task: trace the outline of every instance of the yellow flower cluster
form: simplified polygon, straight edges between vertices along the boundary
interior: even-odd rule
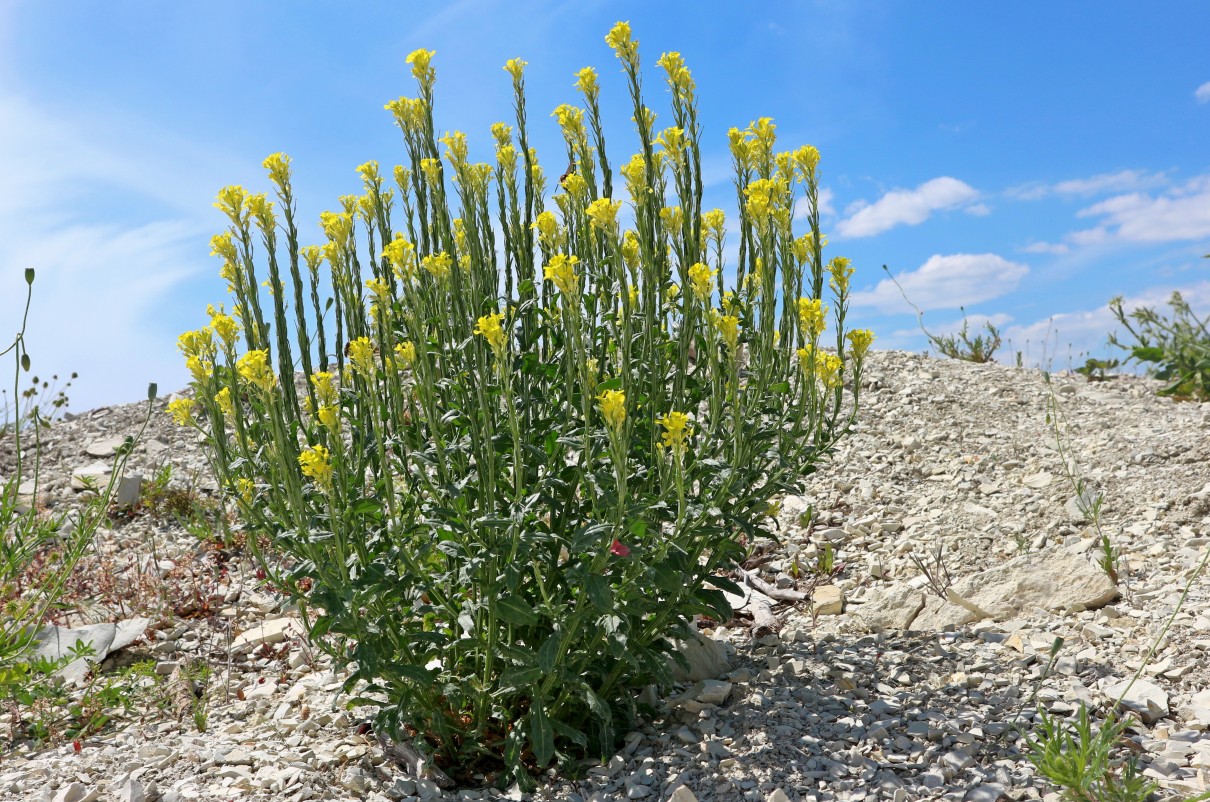
[[[424,130],[426,115],[426,107],[423,99],[414,99],[401,97],[386,104],[384,108],[392,113],[398,126],[406,133],[411,132],[420,132]]]
[[[597,398],[600,410],[607,426],[614,432],[619,431],[625,421],[626,415],[625,401],[626,401],[624,392],[617,390],[605,390]]]
[[[725,214],[722,209],[715,209],[701,214],[701,223],[703,231],[703,235],[706,240],[712,240],[717,244],[721,246],[724,234]]]
[[[691,287],[695,296],[703,301],[708,300],[713,292],[713,276],[718,272],[710,269],[706,264],[698,262],[690,267],[688,273]]]
[[[689,425],[689,418],[687,413],[672,411],[662,418],[657,419],[656,422],[664,427],[665,431],[662,435],[664,447],[670,448],[675,454],[679,455],[683,453],[688,439],[692,434],[692,429]]]
[[[862,359],[875,338],[873,332],[867,329],[859,329],[850,331],[846,334],[846,338],[850,341],[853,359]]]
[[[524,68],[529,63],[519,58],[512,58],[507,61],[503,69],[510,74],[516,83],[522,80]]]
[[[255,488],[254,482],[246,477],[239,477],[236,481],[236,491],[245,505],[251,505],[253,499]]]
[[[673,90],[681,96],[687,98],[691,97],[695,86],[689,70],[685,67],[684,60],[680,53],[675,51],[664,53],[656,63],[667,72],[668,81]]]
[[[224,386],[214,397],[214,400],[225,417],[234,417],[235,413],[234,405],[231,392],[229,387]]]
[[[416,349],[413,341],[405,341],[395,344],[394,350],[399,362],[404,366],[410,366],[414,364],[416,359]]]
[[[541,242],[545,247],[553,249],[559,244],[559,228],[556,216],[553,212],[547,210],[540,213],[530,227],[537,231]]]
[[[237,362],[237,374],[251,384],[266,392],[272,391],[276,385],[276,378],[269,363],[267,350],[249,350]]]
[[[484,337],[489,345],[498,356],[502,353],[506,343],[506,336],[502,326],[504,315],[500,313],[490,313],[486,316],[478,317],[477,326],[473,333]]]
[[[850,278],[854,271],[850,264],[851,260],[845,257],[837,256],[830,260],[827,268],[831,276],[829,282],[830,286],[837,295],[844,295],[848,290]]]
[[[660,210],[659,215],[669,233],[674,236],[680,233],[683,224],[684,218],[682,210],[680,206],[673,206],[671,207],[664,207]]]
[[[184,426],[189,425],[193,422],[192,414],[195,404],[195,400],[191,398],[181,398],[169,402],[167,406],[168,413],[170,414],[176,424]]]
[[[240,326],[234,318],[210,307],[208,310],[211,315],[211,322],[210,327],[219,337],[227,349],[233,348],[240,331]]]
[[[633,269],[638,267],[640,263],[640,244],[637,234],[632,230],[627,230],[624,234],[621,250],[624,262],[627,266]]]
[[[451,256],[445,251],[439,253],[426,256],[422,259],[422,266],[432,275],[438,279],[442,279],[448,276],[453,263]]]
[[[319,485],[326,490],[330,488],[332,477],[332,468],[328,449],[324,445],[316,444],[301,452],[298,459],[303,474],[312,479]]]
[[[415,275],[415,246],[400,235],[396,235],[395,239],[384,247],[382,255],[388,259],[396,276],[402,281],[407,282]]]
[[[729,351],[733,356],[737,351],[738,345],[739,320],[737,316],[724,314],[719,309],[711,310],[711,322],[714,327],[728,347]]]
[[[616,57],[626,62],[633,68],[637,68],[639,42],[633,38],[629,22],[618,21],[613,27],[605,39],[609,47],[614,50]]]
[[[564,295],[568,297],[569,301],[578,294],[579,288],[578,278],[574,269],[579,260],[576,255],[556,254],[544,268],[545,279],[552,281]]]
[[[326,371],[320,371],[312,374],[311,381],[319,408],[316,414],[321,423],[330,429],[335,430],[339,425],[339,413],[337,403],[337,390],[333,374]]]
[[[407,56],[406,63],[412,65],[412,73],[419,83],[426,87],[431,87],[435,79],[435,71],[431,65],[431,61],[436,51],[426,50],[422,48],[414,51]]]
[[[829,308],[822,303],[822,299],[812,299],[804,297],[799,299],[797,304],[799,317],[800,327],[805,338],[813,339],[819,336],[826,327],[826,316]]]
[[[814,372],[816,379],[828,390],[834,389],[840,386],[842,379],[843,360],[838,355],[818,350],[811,346],[797,349],[800,366],[804,373]]]
[[[586,212],[593,226],[605,232],[611,232],[617,229],[616,216],[622,205],[621,201],[612,202],[607,198],[600,198],[590,203]]]
[[[279,152],[267,156],[262,163],[262,167],[268,171],[271,181],[284,191],[289,184],[290,176],[290,157],[283,153]]]
[[[576,73],[577,80],[574,86],[591,102],[599,95],[599,87],[597,73],[593,67],[584,67]]]
[[[375,354],[375,347],[368,337],[362,336],[349,342],[347,347],[348,355],[353,365],[354,369],[364,377],[370,378],[375,372],[374,358]]]
[[[752,181],[744,191],[747,199],[745,207],[750,217],[760,225],[764,224],[772,213],[776,212],[781,198],[785,192],[785,186],[778,180],[761,178]]]

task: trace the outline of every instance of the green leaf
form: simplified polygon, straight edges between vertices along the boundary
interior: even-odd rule
[[[529,738],[538,768],[542,768],[548,765],[554,753],[553,730],[541,699],[534,699],[529,716]]]
[[[538,652],[538,666],[543,673],[550,673],[554,671],[559,653],[559,650],[562,638],[559,632],[554,632],[546,640],[540,648]]]
[[[530,606],[523,600],[515,596],[504,596],[496,600],[494,604],[498,615],[507,622],[518,625],[532,625],[538,622],[539,618]]]
[[[609,612],[612,607],[612,594],[608,582],[605,577],[597,575],[589,575],[585,581],[585,588],[591,602],[602,612]]]

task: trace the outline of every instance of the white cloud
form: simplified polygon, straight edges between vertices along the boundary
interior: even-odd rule
[[[850,206],[847,211],[851,216],[837,225],[837,234],[848,237],[864,237],[876,235],[899,225],[917,225],[928,219],[933,212],[963,207],[973,204],[979,197],[978,191],[960,180],[950,177],[939,177],[926,182],[911,190],[892,190],[872,204],[861,202]]]
[[[1021,351],[1027,364],[1050,369],[1066,369],[1069,354],[1074,368],[1081,365],[1088,356],[1124,359],[1125,351],[1107,347],[1108,334],[1118,331],[1118,338],[1128,344],[1129,336],[1122,332],[1109,306],[1105,304],[1099,308],[1061,313],[1027,324],[1007,327],[1002,332],[1005,343],[1002,361],[1015,360],[1015,351]],[[1205,315],[1210,309],[1210,281],[1203,281],[1192,285],[1180,286],[1156,286],[1124,299],[1123,305],[1127,313],[1141,306],[1153,308],[1162,315],[1170,315],[1171,311],[1166,304],[1174,291],[1179,291],[1198,315]]]
[[[1201,85],[1195,90],[1194,95],[1196,99],[1199,103],[1205,103],[1210,102],[1210,80]]]
[[[935,309],[952,309],[989,300],[1011,292],[1030,271],[1026,265],[1011,262],[995,254],[972,254],[934,255],[916,270],[899,274],[896,278],[908,298],[922,310]],[[873,290],[852,293],[851,305],[874,307],[885,313],[899,313],[912,310],[890,278],[879,282]]]
[[[200,300],[189,323],[179,320],[182,283],[201,274],[214,275],[207,238],[222,226],[209,204],[219,184],[216,175],[238,175],[247,169],[148,122],[80,108],[59,112],[19,95],[0,92],[0,242],[0,349],[12,341],[25,297],[24,268],[37,270],[26,340],[36,373],[43,378],[80,372],[69,394],[75,410],[143,398],[148,381],[157,381],[164,393],[184,387],[188,379],[173,346],[179,330],[204,321]],[[221,294],[221,281],[212,279]]]
[[[1126,192],[1152,189],[1167,185],[1171,181],[1164,173],[1155,173],[1139,170],[1124,169],[1115,172],[1098,174],[1090,177],[1065,180],[1052,184],[1035,181],[1011,187],[1004,192],[1005,196],[1020,200],[1038,200],[1054,195],[1066,198],[1090,196],[1115,192]]]
[[[1064,254],[1069,252],[1070,248],[1066,243],[1051,243],[1043,241],[1039,241],[1023,246],[1020,250],[1029,253]]]
[[[834,216],[836,212],[832,204],[834,197],[833,191],[826,187],[819,190],[817,200],[819,212],[822,217]],[[804,220],[809,216],[810,206],[805,196],[803,196],[796,201],[794,211],[794,220]]]
[[[1079,211],[1076,215],[1082,218],[1101,218],[1100,223],[1094,228],[1074,233],[1067,238],[1078,245],[1113,239],[1135,242],[1164,242],[1210,238],[1210,173],[1195,178],[1156,197],[1146,193],[1136,192],[1114,196]]]
[[[964,212],[973,216],[987,216],[992,212],[991,207],[983,203],[978,203],[963,209]]]

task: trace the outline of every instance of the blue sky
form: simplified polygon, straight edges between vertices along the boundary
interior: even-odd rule
[[[1068,352],[1104,354],[1111,296],[1156,305],[1178,288],[1202,311],[1210,309],[1210,190],[1210,61],[1205,44],[1210,6],[1204,2],[1019,4],[864,2],[769,3],[491,2],[418,3],[212,2],[0,2],[0,337],[15,332],[26,266],[38,269],[29,346],[38,374],[80,372],[71,394],[75,410],[140,399],[151,380],[168,393],[189,380],[174,346],[178,332],[204,324],[206,303],[225,300],[208,240],[224,226],[213,196],[226,183],[269,190],[259,163],[272,151],[292,156],[305,241],[321,242],[318,214],[361,186],[354,167],[372,158],[387,166],[403,161],[402,140],[383,103],[416,90],[404,57],[418,46],[436,50],[438,128],[468,132],[473,160],[491,160],[489,125],[512,115],[507,58],[526,58],[532,139],[550,175],[562,172],[562,147],[551,109],[576,101],[574,71],[589,64],[601,71],[608,142],[615,165],[635,150],[624,83],[604,36],[616,20],[630,20],[644,57],[648,103],[667,121],[667,94],[654,62],[663,51],[680,50],[697,80],[705,137],[706,207],[733,208],[726,130],[765,115],[775,118],[781,147],[818,146],[831,255],[849,255],[858,269],[850,321],[878,332],[876,347],[925,349],[913,315],[880,268],[889,265],[935,332],[955,329],[964,306],[973,323],[990,317],[1007,337],[1004,360],[1017,349],[1065,368]]]

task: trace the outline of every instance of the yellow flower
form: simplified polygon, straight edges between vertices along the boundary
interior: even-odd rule
[[[867,351],[875,338],[873,332],[867,329],[857,329],[847,333],[846,338],[850,341],[852,348],[852,354],[855,359],[861,359]]]
[[[639,265],[640,261],[640,245],[637,234],[632,230],[627,230],[623,236],[622,251],[623,260],[627,266],[633,269]]]
[[[449,254],[444,251],[438,254],[423,257],[422,262],[422,266],[432,275],[436,278],[441,279],[448,276],[453,263],[452,259]]]
[[[736,353],[738,345],[739,320],[737,316],[723,314],[720,310],[714,309],[711,313],[711,323],[718,332],[732,354]]]
[[[680,206],[662,208],[659,215],[669,233],[675,235],[680,233],[683,221],[683,213]]]
[[[529,63],[518,58],[512,58],[507,61],[503,69],[510,74],[514,81],[520,81],[523,76],[524,68]]]
[[[491,132],[498,148],[502,148],[511,144],[511,137],[512,127],[503,122],[498,122],[491,125]]]
[[[616,217],[622,203],[621,201],[612,202],[606,198],[600,198],[590,203],[586,211],[593,226],[607,232],[615,230],[617,226]]]
[[[290,174],[289,166],[291,160],[286,154],[280,152],[269,155],[262,163],[262,167],[267,170],[272,181],[280,187],[284,189],[289,182]]]
[[[729,146],[734,159],[740,170],[745,171],[751,168],[751,143],[747,134],[738,128],[732,127],[728,132]]]
[[[570,197],[581,200],[587,195],[588,187],[587,182],[582,176],[577,173],[570,173],[562,181],[563,188]]]
[[[687,144],[682,128],[673,126],[665,129],[657,138],[656,142],[661,145],[670,153],[677,158],[682,154]]]
[[[372,278],[365,281],[367,287],[372,293],[376,305],[390,305],[391,293],[390,287],[386,280],[381,278]]]
[[[701,214],[701,224],[707,238],[712,239],[717,243],[721,244],[724,235],[725,213],[720,209],[715,209]]]
[[[224,387],[213,397],[216,403],[224,415],[228,417],[233,417],[235,413],[231,392],[229,387]]]
[[[338,429],[340,423],[339,408],[335,406],[321,406],[318,411],[317,416],[321,424],[330,430],[334,431]]]
[[[378,161],[371,160],[358,166],[356,170],[366,184],[371,185],[377,184],[380,180]]]
[[[668,77],[668,82],[675,92],[683,96],[692,93],[694,85],[690,72],[684,65],[684,60],[680,53],[675,51],[662,54],[661,58],[657,61],[657,65],[665,69]]]
[[[234,347],[235,342],[240,330],[239,324],[231,317],[220,312],[212,315],[211,322],[211,327],[228,349]]]
[[[423,99],[419,98],[414,99],[401,97],[387,103],[384,108],[392,112],[398,127],[406,133],[411,132],[422,132],[426,122],[426,105]]]
[[[466,163],[468,154],[468,147],[465,134],[459,131],[456,131],[437,140],[446,145],[447,149],[445,156],[450,162],[456,168]]]
[[[410,341],[405,341],[396,344],[394,350],[400,362],[407,366],[414,364],[416,359],[416,349],[414,343]]]
[[[669,286],[668,291],[668,296],[670,300],[675,300],[679,296],[680,292],[680,285],[675,283],[674,283]]]
[[[578,292],[578,279],[573,268],[579,261],[578,257],[574,255],[556,254],[545,267],[544,272],[545,278],[553,282],[565,296],[575,296]]]
[[[632,198],[637,200],[642,190],[649,188],[647,184],[646,169],[647,163],[643,153],[635,153],[627,163],[621,166],[620,171],[623,175]]]
[[[348,354],[356,371],[368,378],[375,372],[374,362],[374,346],[368,337],[363,336],[348,342]]]
[[[334,405],[337,398],[337,389],[335,383],[333,373],[325,371],[319,371],[311,375],[311,382],[316,394],[316,396],[321,406]]]
[[[407,281],[414,275],[415,267],[415,246],[400,235],[396,235],[395,239],[384,247],[382,254],[391,263],[396,276],[403,281]]]
[[[841,385],[841,371],[843,367],[843,361],[838,355],[820,351],[811,346],[797,349],[800,366],[804,373],[814,373],[816,379],[823,384],[825,389],[834,389]]]
[[[820,159],[820,155],[818,149],[813,146],[808,145],[804,145],[794,153],[794,158],[798,165],[802,170],[808,181],[813,181],[816,169]]]
[[[236,482],[236,490],[245,505],[251,505],[255,489],[255,484],[249,479],[245,477],[239,477]]]
[[[583,121],[584,113],[583,109],[567,104],[559,104],[551,115],[557,119],[558,124],[565,134],[571,133],[573,135],[584,131]]]
[[[181,398],[168,402],[167,409],[176,424],[183,426],[190,425],[193,421],[192,414],[195,403],[195,400],[191,398]]]
[[[268,350],[249,350],[237,362],[237,373],[248,382],[267,392],[275,387],[276,379],[268,360]]]
[[[431,85],[435,77],[435,71],[431,66],[431,60],[436,52],[421,48],[414,51],[407,56],[406,63],[412,65],[412,73],[419,82],[425,85]]]
[[[337,213],[325,211],[320,214],[321,226],[329,240],[335,243],[342,244],[346,243],[352,235],[353,229],[353,219],[350,213]]]
[[[708,299],[712,293],[713,289],[712,278],[718,271],[712,271],[706,264],[700,263],[696,263],[690,267],[688,272],[692,289],[694,293],[699,299],[704,301]]]
[[[854,270],[850,265],[852,260],[838,256],[830,260],[827,268],[831,275],[829,283],[834,292],[838,295],[843,295],[848,292],[849,280]]]
[[[516,149],[510,144],[506,144],[498,148],[496,152],[497,160],[499,168],[502,178],[506,178],[510,181],[514,180],[517,158]]]
[[[625,421],[626,415],[625,401],[626,401],[624,392],[617,390],[605,390],[597,398],[602,415],[608,427],[615,432],[619,430]]]
[[[214,351],[212,332],[208,327],[196,330],[184,332],[178,338],[178,347],[186,357],[193,356],[208,357],[213,355]]]
[[[749,215],[759,224],[763,223],[775,206],[779,188],[779,183],[773,180],[764,178],[752,181],[744,191],[747,198],[746,209]]]
[[[614,50],[616,56],[634,66],[637,58],[638,41],[633,39],[629,22],[618,21],[613,27],[605,39],[610,48]]]
[[[499,313],[490,313],[486,316],[478,317],[477,326],[473,333],[483,336],[498,356],[502,353],[506,342],[506,336],[501,325],[505,315]]]
[[[247,193],[241,186],[233,185],[225,187],[218,192],[217,201],[213,205],[227,215],[234,225],[240,226],[247,220],[244,209]]]
[[[670,448],[678,455],[683,453],[687,439],[692,433],[692,427],[688,426],[689,420],[687,413],[672,411],[662,418],[657,419],[656,422],[664,427],[665,431],[662,435],[664,447]]]
[[[557,219],[553,212],[548,210],[540,213],[530,227],[537,230],[542,243],[549,248],[553,248],[558,244],[559,238],[559,232]]]
[[[213,366],[213,362],[200,356],[189,356],[186,360],[186,367],[197,382],[204,382],[212,376]]]
[[[583,68],[576,73],[577,80],[574,86],[589,99],[591,100],[597,96],[599,92],[599,87],[597,78],[597,74],[594,68],[589,66]]]
[[[332,469],[328,449],[322,445],[317,444],[303,451],[298,458],[302,472],[306,476],[312,479],[325,490],[330,487],[332,476]]]
[[[798,311],[801,330],[806,338],[813,339],[823,332],[826,327],[826,316],[829,308],[822,303],[822,299],[811,299],[804,297],[798,300]]]

